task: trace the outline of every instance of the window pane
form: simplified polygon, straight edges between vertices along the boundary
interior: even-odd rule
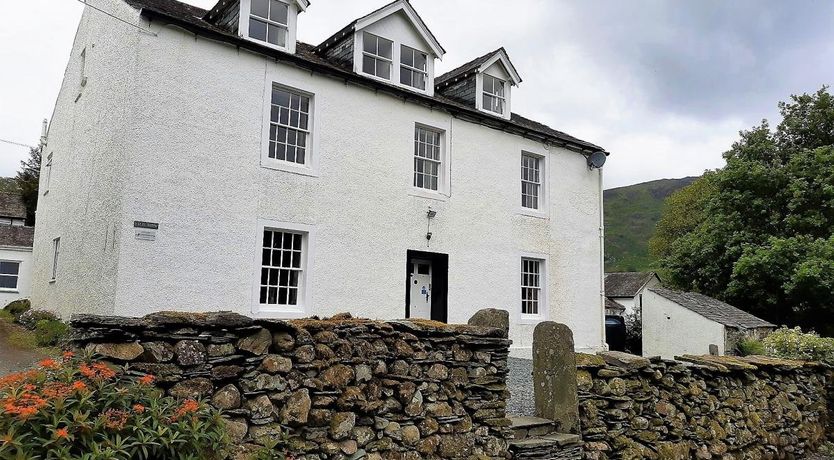
[[[268,18],[269,8],[269,0],[252,0],[251,5],[251,14],[264,18]]]
[[[423,90],[426,88],[426,78],[425,74],[418,73],[414,73],[414,83],[411,85],[417,88]]]
[[[291,96],[289,92],[277,88],[273,90],[273,94],[272,103],[284,107],[289,107],[290,99]]]
[[[414,52],[414,63],[413,67],[422,70],[427,70],[427,55],[419,52]]]
[[[378,40],[378,55],[390,60],[391,58],[392,60],[393,45],[392,41],[380,38]]]
[[[408,69],[404,68],[401,68],[401,79],[400,83],[405,85],[412,86],[412,71]]]
[[[270,15],[270,19],[276,22],[286,25],[288,16],[288,5],[276,0],[272,0],[271,3]]]
[[[0,288],[7,289],[17,289],[17,276],[0,276]]]
[[[271,24],[268,24],[269,32],[268,42],[277,46],[286,46],[286,30],[282,27]]]
[[[365,52],[373,54],[377,54],[377,38],[373,35],[366,32],[363,39],[363,48]]]
[[[386,79],[390,79],[391,73],[391,64],[383,61],[378,61],[377,64],[378,67],[377,70],[378,71],[377,76]]]
[[[263,286],[260,289],[260,299],[259,299],[261,304],[266,304],[267,302],[267,288]]]
[[[259,40],[266,41],[267,35],[267,24],[258,20],[254,19],[250,19],[249,33],[250,37]]]
[[[401,63],[405,65],[413,67],[414,65],[414,54],[411,48],[403,45],[401,48]]]
[[[368,74],[375,75],[376,71],[375,68],[375,64],[376,60],[369,56],[365,55],[363,58],[363,72]]]
[[[19,272],[19,262],[4,261],[0,263],[0,274],[6,274],[17,275]]]
[[[288,305],[297,305],[298,301],[298,290],[296,289],[289,289],[289,292]]]

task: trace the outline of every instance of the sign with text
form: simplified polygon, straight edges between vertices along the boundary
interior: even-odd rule
[[[151,241],[155,241],[157,236],[157,232],[159,228],[159,224],[157,223],[138,221],[134,221],[135,238],[138,240]]]

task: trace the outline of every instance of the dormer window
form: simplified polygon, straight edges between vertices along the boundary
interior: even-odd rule
[[[484,74],[483,77],[483,109],[502,115],[504,114],[506,104],[505,93],[505,86],[506,82],[492,76]]]
[[[393,58],[393,42],[378,36],[365,32],[363,38],[363,72],[389,81],[391,78]]]
[[[278,47],[285,48],[287,44],[288,32],[289,5],[277,0],[251,0],[251,8],[249,22],[249,37],[258,40],[269,43]]]
[[[428,76],[427,64],[428,60],[427,54],[404,45],[401,45],[401,59],[400,80],[401,84],[406,85],[421,90],[425,90]]]

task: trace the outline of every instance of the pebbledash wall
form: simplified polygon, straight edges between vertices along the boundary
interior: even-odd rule
[[[129,365],[129,372],[138,375],[153,374],[159,385],[175,397],[205,397],[229,416],[228,430],[235,443],[242,446],[241,459],[266,437],[281,437],[282,426],[288,428],[290,451],[298,458],[360,458],[365,453],[368,459],[474,458],[483,459],[506,459],[510,420],[505,417],[508,344],[505,328],[448,325],[425,321],[381,322],[353,319],[347,314],[325,320],[255,320],[232,313],[191,314],[185,313],[155,313],[139,319],[82,315],[72,319],[74,346],[90,350],[112,362]]]
[[[704,356],[682,356],[676,361],[644,358],[612,352],[595,355],[577,355],[580,418],[586,459],[728,459],[805,458],[834,433],[830,424],[834,406],[831,368],[823,365],[761,357],[740,358]]]
[[[88,8],[83,15],[51,125],[44,159],[53,154],[51,169],[41,174],[41,190],[34,253],[33,303],[38,307],[56,310],[67,319],[74,312],[139,316],[155,311],[200,308],[203,312],[231,308],[245,316],[259,316],[254,294],[258,268],[259,223],[302,225],[313,234],[308,268],[309,302],[301,316],[336,314],[337,305],[361,305],[356,316],[384,319],[405,317],[406,250],[449,254],[448,322],[462,323],[478,309],[494,307],[510,310],[513,348],[529,356],[533,328],[539,320],[554,320],[571,326],[579,350],[604,349],[601,287],[600,194],[601,172],[589,170],[581,154],[454,118],[448,114],[301,69],[156,22],[150,23],[122,1],[106,0],[99,6],[125,20],[147,27],[155,36]],[[314,93],[313,151],[317,168],[312,176],[261,167],[268,90],[273,82]],[[451,177],[447,193],[428,196],[412,187],[414,127],[417,122],[445,130]],[[546,211],[535,216],[520,210],[520,158],[523,150],[546,157]],[[520,257],[546,258],[546,306],[540,319],[521,319]],[[155,242],[134,237],[134,221],[160,223]],[[57,278],[51,281],[54,239],[61,237]],[[438,213],[431,223],[432,241],[426,245],[428,207]]]

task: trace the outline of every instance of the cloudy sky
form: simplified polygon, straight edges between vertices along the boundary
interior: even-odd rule
[[[525,80],[513,96],[513,110],[600,145],[613,153],[606,168],[606,188],[657,179],[693,175],[722,165],[721,155],[737,136],[738,130],[748,128],[765,118],[777,120],[776,102],[792,94],[813,91],[834,80],[834,2],[809,0],[787,2],[780,0],[513,0],[411,0],[448,52],[439,68],[440,73],[488,51],[504,45]],[[77,0],[8,0],[3,12],[8,19],[0,30],[0,138],[26,144],[37,144],[42,119],[50,117],[83,5]],[[317,43],[350,21],[384,4],[387,0],[316,0],[301,18],[299,35],[302,41]],[[0,142],[0,177],[13,175],[27,149]],[[187,0],[194,5],[209,8],[215,0]]]

